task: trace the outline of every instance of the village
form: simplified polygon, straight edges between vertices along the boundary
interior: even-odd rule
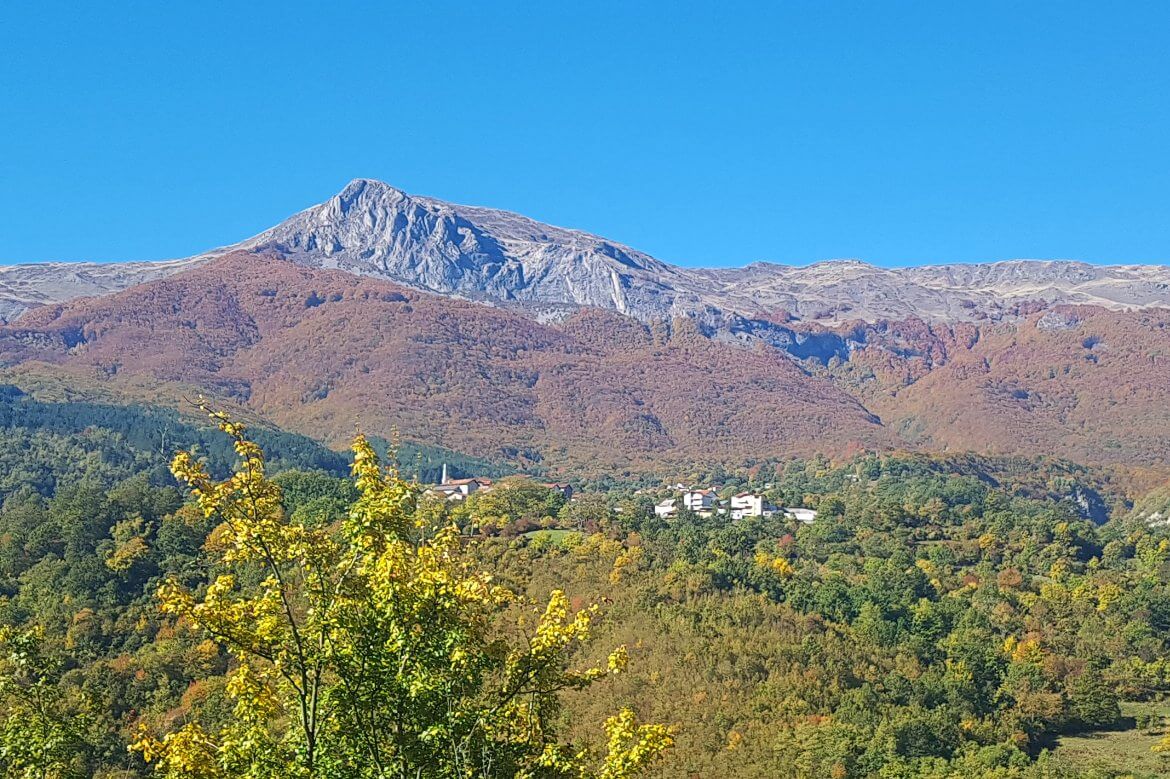
[[[448,468],[444,463],[442,467],[442,474],[440,482],[427,490],[427,494],[445,498],[450,501],[461,502],[474,493],[486,493],[491,491],[496,484],[492,479],[485,477],[475,477],[456,479],[449,479]],[[529,480],[541,486],[559,493],[567,501],[572,500],[574,496],[573,487],[567,483],[544,482],[533,477],[520,474],[508,478]]]
[[[768,502],[763,494],[750,492],[741,492],[724,499],[719,498],[718,492],[712,488],[682,488],[677,497],[663,499],[654,506],[655,515],[664,519],[675,518],[681,508],[703,517],[727,515],[734,521],[749,517],[770,517],[778,513],[805,524],[811,524],[816,518],[816,510],[797,507],[778,507]]]
[[[638,489],[635,494],[660,496],[667,491],[674,496],[661,498],[653,507],[654,515],[665,520],[676,518],[682,509],[701,517],[726,516],[734,521],[750,517],[770,517],[778,514],[804,524],[812,524],[818,515],[815,510],[802,507],[779,507],[770,503],[763,493],[743,491],[721,499],[718,489],[713,487],[700,488],[677,483],[668,487],[657,489]],[[497,485],[492,479],[485,477],[449,479],[447,465],[443,465],[441,482],[428,489],[429,494],[455,502],[463,502],[474,493],[489,493]],[[559,493],[568,502],[576,499],[572,485],[568,483],[544,482],[528,476],[507,477],[513,479],[527,479],[541,486]],[[620,513],[621,509],[616,507],[612,510]]]

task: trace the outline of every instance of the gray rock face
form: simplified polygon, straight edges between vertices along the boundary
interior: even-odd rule
[[[10,322],[31,307],[63,302],[80,297],[92,297],[116,292],[134,285],[176,273],[199,261],[198,259],[152,262],[110,263],[83,263],[61,262],[0,266],[0,320]]]
[[[1163,266],[1098,266],[1068,261],[1025,261],[886,269],[851,260],[822,262],[804,268],[757,262],[742,268],[694,269],[671,265],[631,248],[587,233],[543,224],[516,214],[409,195],[378,181],[358,179],[334,197],[245,242],[226,249],[272,250],[299,262],[377,276],[425,290],[497,302],[582,305],[612,309],[646,321],[688,315],[717,329],[791,317],[831,324],[852,320],[904,319],[911,316],[946,321],[999,319],[1014,316],[1019,303],[1085,303],[1115,308],[1170,306],[1170,268]]]
[[[686,272],[642,253],[585,233],[551,226],[505,211],[453,205],[429,198],[408,195],[381,182],[358,179],[328,201],[300,213],[260,235],[218,252],[242,249],[277,252],[297,262],[378,276],[425,290],[480,299],[585,305],[612,309],[642,317],[662,317],[671,311],[675,288],[685,288]]]
[[[275,253],[300,263],[380,277],[423,290],[516,307],[543,321],[557,318],[567,307],[592,306],[615,310],[647,322],[687,315],[714,335],[787,340],[789,332],[776,324],[795,319],[829,325],[852,320],[921,318],[930,321],[973,321],[1016,317],[1022,304],[1084,303],[1114,308],[1170,307],[1170,266],[1096,266],[1078,262],[1021,260],[995,263],[887,269],[852,260],[822,262],[802,267],[757,262],[741,268],[695,269],[671,265],[631,248],[587,233],[543,224],[517,214],[486,208],[457,205],[405,193],[377,180],[356,179],[335,196],[250,239],[183,261],[102,265],[58,263],[0,268],[0,317],[10,320],[30,306],[107,293],[181,270],[194,263],[239,250]]]

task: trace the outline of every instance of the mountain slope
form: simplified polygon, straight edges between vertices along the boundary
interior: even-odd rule
[[[625,245],[580,231],[551,226],[510,212],[455,204],[405,193],[379,181],[357,178],[336,195],[245,241],[185,261],[101,265],[47,264],[0,268],[0,318],[10,321],[32,306],[110,292],[236,251],[274,253],[311,267],[339,269],[392,281],[414,288],[509,306],[539,320],[553,321],[584,305],[625,313],[647,323],[687,316],[710,333],[774,342],[774,325],[795,320],[832,326],[855,320],[870,322],[914,317],[933,322],[1014,320],[1043,305],[1085,304],[1117,309],[1170,306],[1170,268],[1163,266],[1096,266],[1075,262],[1014,261],[985,264],[886,269],[855,261],[830,261],[799,268],[758,262],[742,268],[698,269],[670,265]]]
[[[1083,463],[1135,466],[1164,470],[1170,458],[1170,411],[1166,389],[1170,384],[1170,311],[1158,308],[1126,313],[1092,306],[1055,306],[1006,323],[927,323],[913,318],[896,322],[860,323],[823,332],[818,338],[829,356],[817,362],[805,361],[813,372],[828,377],[875,412],[910,445],[936,451],[1057,456]]]
[[[37,306],[63,302],[81,297],[109,294],[152,279],[165,277],[198,263],[198,259],[152,262],[108,263],[76,263],[62,262],[0,266],[0,321],[11,321],[27,310]]]
[[[512,312],[410,290],[382,281],[338,271],[309,268],[266,255],[235,253],[116,294],[30,311],[15,325],[0,328],[0,359],[9,365],[48,363],[108,382],[138,379],[201,388],[243,404],[286,428],[340,445],[359,428],[386,437],[398,429],[406,438],[435,442],[470,454],[586,471],[628,471],[691,463],[743,462],[766,457],[896,447],[897,441],[860,403],[825,379],[810,378],[786,355],[771,349],[744,350],[704,338],[688,320],[653,328],[617,314],[587,308],[557,326],[536,324]]]
[[[544,225],[518,215],[412,196],[376,181],[355,180],[336,196],[247,241],[188,260],[120,265],[58,264],[0,267],[0,317],[23,316],[0,330],[0,359],[20,372],[46,363],[82,384],[173,399],[200,389],[240,404],[282,426],[339,444],[359,428],[388,437],[392,431],[482,457],[600,472],[678,467],[694,462],[727,464],[794,454],[903,447],[1033,456],[1054,454],[1084,463],[1161,469],[1170,458],[1170,422],[1165,387],[1169,385],[1170,269],[1159,266],[1100,267],[1068,262],[1013,262],[890,270],[844,260],[798,268],[758,263],[739,269],[684,269],[587,233]]]
[[[1170,306],[1170,268],[1162,266],[1096,266],[1074,262],[1015,261],[989,264],[883,269],[855,261],[824,262],[802,268],[763,263],[728,269],[689,269],[667,264],[623,245],[579,231],[549,226],[509,212],[454,204],[408,194],[375,180],[357,179],[325,203],[309,208],[262,234],[224,250],[274,251],[304,264],[374,275],[426,290],[502,302],[518,301],[551,305],[586,305],[615,310],[648,322],[685,315],[722,326],[765,325],[778,315],[831,324],[852,320],[899,319],[914,316],[929,320],[962,321],[996,320],[1018,316],[1020,304],[1082,303],[1114,308]]]
[[[304,264],[374,275],[435,292],[503,301],[518,300],[591,306],[640,314],[642,319],[668,317],[674,312],[669,291],[686,285],[687,272],[629,248],[582,232],[545,225],[515,214],[489,209],[459,206],[428,198],[409,195],[380,182],[362,179],[351,182],[341,193],[228,250],[272,251]]]
[[[49,365],[73,378],[65,382],[83,395],[89,384],[139,397],[179,399],[204,390],[285,427],[340,446],[357,430],[442,445],[478,457],[592,473],[676,470],[691,464],[737,464],[792,455],[904,448],[1065,458],[1084,463],[1163,471],[1170,458],[1170,421],[1165,387],[1170,385],[1170,310],[1122,312],[1087,306],[1053,306],[1005,322],[932,323],[914,319],[826,327],[793,324],[785,349],[724,343],[687,316],[649,325],[615,312],[586,306],[554,323],[537,323],[517,312],[420,291],[342,270],[313,268],[270,255],[237,251],[121,292],[32,310],[14,324],[0,328],[0,360],[18,374]]]
[[[1129,313],[1084,306],[1062,306],[1031,315],[1021,321],[981,327],[975,333],[937,326],[923,339],[903,339],[900,356],[889,349],[867,347],[850,356],[854,371],[864,365],[874,369],[883,390],[857,393],[893,427],[912,440],[931,449],[1053,453],[1081,462],[1159,465],[1170,461],[1170,410],[1166,397],[1170,381],[1170,312],[1161,309]]]

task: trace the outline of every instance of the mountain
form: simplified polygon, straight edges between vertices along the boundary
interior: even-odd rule
[[[876,414],[909,445],[935,451],[972,451],[1001,454],[1054,455],[1085,463],[1159,467],[1170,461],[1170,406],[1166,389],[1170,384],[1170,312],[1164,308],[1127,312],[1092,306],[1054,306],[1007,323],[925,323],[915,319],[855,326],[844,333],[851,346],[847,358],[836,360],[822,371]]]
[[[381,182],[363,179],[352,181],[338,195],[297,215],[253,238],[220,251],[271,251],[303,264],[378,276],[424,290],[479,299],[593,306],[633,314],[644,320],[672,315],[673,290],[686,287],[687,272],[632,249],[585,233],[551,226],[505,211],[454,205],[429,198],[408,195]]]
[[[198,263],[199,259],[154,262],[103,263],[87,263],[55,262],[0,266],[0,321],[11,321],[27,310],[36,306],[63,302],[81,297],[97,296],[118,291],[152,279],[165,277]]]
[[[341,446],[358,430],[439,444],[468,454],[583,472],[623,473],[696,463],[744,462],[767,457],[897,447],[898,441],[861,403],[825,378],[811,377],[784,353],[770,349],[742,349],[703,337],[688,319],[655,328],[616,313],[588,307],[556,324],[535,323],[511,311],[427,293],[334,269],[309,268],[272,255],[234,252],[115,294],[31,310],[15,324],[0,328],[0,361],[9,367],[8,378],[19,384],[22,371],[57,371],[78,394],[94,384],[141,400],[141,392],[173,403],[202,391],[236,403],[286,428]]]
[[[275,252],[301,263],[377,276],[421,289],[495,302],[599,307],[614,310],[645,322],[687,316],[722,327],[765,326],[779,316],[832,324],[853,320],[901,319],[912,316],[929,320],[974,321],[1018,316],[1020,305],[1034,302],[1095,304],[1110,308],[1170,306],[1170,268],[1163,266],[1097,266],[1074,262],[1015,261],[989,264],[882,269],[857,261],[822,262],[802,268],[763,263],[730,269],[690,269],[668,264],[622,244],[579,231],[550,226],[506,211],[458,205],[408,194],[378,181],[358,178],[326,202],[306,210],[251,239],[225,249]]]
[[[648,323],[684,316],[695,320],[709,334],[774,342],[789,337],[774,326],[795,321],[832,326],[851,321],[900,320],[913,317],[933,322],[1014,320],[1045,304],[1088,304],[1113,309],[1170,307],[1170,266],[1098,266],[1068,261],[1025,261],[887,269],[852,260],[821,262],[803,268],[758,262],[741,268],[697,269],[672,265],[617,242],[579,231],[551,226],[507,211],[460,205],[406,193],[379,181],[357,178],[336,195],[247,240],[184,261],[98,265],[56,264],[15,266],[0,270],[0,318],[10,321],[31,306],[110,292],[236,251],[276,254],[309,267],[338,269],[388,280],[421,290],[508,306],[540,321],[556,320],[583,306],[609,309]]]
[[[0,270],[0,310],[13,314],[0,331],[0,360],[8,380],[27,384],[51,377],[67,395],[175,404],[200,392],[296,432],[339,446],[357,429],[447,447],[467,455],[534,468],[617,473],[684,469],[691,464],[742,464],[793,455],[899,449],[1056,457],[1140,473],[1144,484],[1170,475],[1170,414],[1165,387],[1170,386],[1170,269],[1159,266],[1095,266],[1066,262],[1013,262],[890,270],[842,260],[799,268],[759,263],[736,269],[684,269],[587,233],[544,225],[518,215],[409,195],[379,182],[357,179],[336,196],[247,241],[185,260],[121,265],[26,265]]]
[[[687,470],[690,465],[742,464],[799,455],[901,450],[1061,457],[1088,464],[1163,472],[1170,457],[1170,412],[1165,387],[1170,385],[1170,310],[1119,312],[1091,306],[1055,306],[1010,322],[928,323],[915,319],[792,331],[789,350],[731,344],[709,337],[688,317],[650,324],[601,308],[585,307],[555,322],[537,323],[515,311],[421,291],[340,270],[308,267],[274,255],[235,251],[117,293],[34,309],[0,331],[0,359],[7,382],[53,374],[71,397],[113,397],[175,405],[202,392],[283,427],[340,446],[357,430],[441,446],[489,460],[582,473],[637,473]]]

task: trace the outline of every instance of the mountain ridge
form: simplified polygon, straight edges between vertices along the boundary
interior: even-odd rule
[[[897,441],[861,403],[825,378],[809,377],[795,362],[776,350],[738,350],[704,337],[686,319],[662,332],[615,312],[586,307],[556,326],[536,324],[514,312],[413,290],[382,280],[238,251],[115,294],[35,309],[15,324],[0,327],[0,360],[15,376],[41,365],[55,366],[109,388],[125,381],[158,388],[182,386],[236,402],[291,431],[303,430],[338,447],[360,429],[389,439],[397,431],[414,440],[436,442],[465,453],[600,473],[650,469],[661,464],[750,459],[754,452],[841,452],[896,447]]]
[[[466,206],[405,192],[375,179],[354,179],[335,195],[250,238],[182,260],[83,266],[84,273],[101,278],[100,284],[71,282],[71,268],[57,264],[0,267],[0,318],[10,321],[30,307],[115,291],[236,251],[275,253],[302,264],[373,276],[426,291],[516,308],[537,319],[562,316],[583,305],[612,310],[649,323],[686,315],[712,331],[772,340],[771,323],[797,321],[832,326],[855,320],[995,321],[1016,319],[1039,306],[1085,304],[1120,310],[1170,306],[1170,267],[1158,265],[1098,265],[1066,260],[1022,260],[883,268],[856,260],[827,260],[797,267],[762,261],[735,268],[693,268],[670,264],[624,244],[584,231],[544,224],[521,214],[478,206]]]
[[[72,398],[95,391],[180,402],[201,392],[241,406],[282,428],[340,445],[359,428],[389,438],[394,432],[479,457],[595,475],[691,470],[691,465],[744,465],[793,456],[899,450],[1063,457],[1084,465],[1165,476],[1170,456],[1170,418],[1164,389],[1170,382],[1170,310],[1112,311],[1096,306],[1055,305],[1024,311],[1013,321],[931,323],[916,318],[829,326],[803,323],[773,324],[777,349],[710,332],[693,316],[646,323],[615,311],[585,306],[545,324],[513,309],[421,291],[375,277],[297,263],[280,255],[238,250],[122,291],[34,309],[14,323],[0,326],[0,365],[13,384],[44,370],[61,371]]]

